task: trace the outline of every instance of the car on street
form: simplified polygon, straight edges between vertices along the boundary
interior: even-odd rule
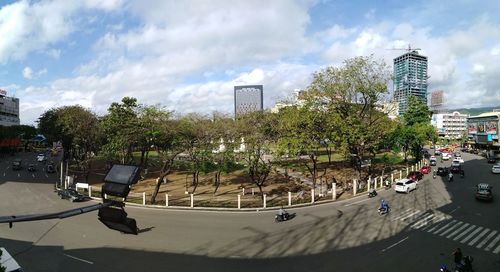
[[[435,156],[431,156],[429,160],[429,164],[432,166],[436,166],[437,164],[437,160]]]
[[[478,200],[483,200],[492,201],[493,199],[492,188],[493,187],[486,183],[481,183],[479,184],[478,184],[476,189],[475,198]]]
[[[447,153],[442,153],[442,158],[443,160],[447,160],[451,159],[451,154]]]
[[[46,158],[45,154],[41,153],[37,155],[37,161],[39,162],[43,162],[47,159]]]
[[[452,161],[451,166],[453,167],[454,166],[458,166],[458,168],[461,164],[460,161],[455,159],[455,160]]]
[[[494,164],[491,170],[491,172],[495,174],[499,174],[500,172],[500,166],[499,164],[495,164],[495,166]]]
[[[463,158],[460,156],[454,156],[456,157],[452,160],[457,161],[459,161],[460,164],[463,164],[464,162]]]
[[[441,151],[437,150],[436,149],[434,153],[436,155],[434,156],[438,156],[441,155]]]
[[[73,189],[62,189],[64,190],[60,190],[56,193],[60,196],[61,199],[67,199],[71,201],[72,202],[85,200],[85,196]]]
[[[410,172],[407,176],[407,178],[417,182],[423,178],[423,174],[419,171],[414,171]]]
[[[487,159],[487,163],[496,163],[497,162],[497,158],[491,156]]]
[[[12,163],[12,169],[15,170],[21,170],[22,168],[22,160],[20,159],[15,159]]]
[[[35,165],[33,164],[29,164],[28,169],[29,172],[35,172],[36,170]]]
[[[431,171],[431,167],[427,165],[425,165],[420,169],[420,173],[425,174],[429,174]]]
[[[408,179],[403,179],[399,181],[398,181],[395,186],[395,191],[398,192],[408,193],[411,191],[416,189],[417,188],[417,184],[414,180]]]
[[[451,172],[454,173],[461,173],[462,170],[461,165],[452,165],[450,169]]]
[[[437,175],[440,176],[446,176],[450,173],[449,172],[448,168],[444,167],[438,167],[437,171]]]

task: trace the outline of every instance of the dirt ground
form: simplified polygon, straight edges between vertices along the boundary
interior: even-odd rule
[[[167,176],[167,182],[162,182],[155,204],[165,205],[166,198],[165,194],[168,194],[169,206],[190,206],[190,193],[194,192],[194,206],[221,207],[237,207],[238,194],[241,198],[241,207],[258,207],[262,205],[262,197],[258,188],[243,171],[237,171],[221,177],[221,184],[215,194],[214,173],[200,174],[199,178],[200,182],[196,189],[192,185],[192,175],[188,172],[174,171]],[[262,193],[266,194],[267,206],[288,205],[288,191],[292,192],[293,204],[311,201],[310,186],[303,183],[293,178],[286,178],[283,173],[271,172]],[[323,193],[323,197],[316,195],[314,200],[331,199],[331,195],[326,195],[327,188],[331,188],[332,181],[336,180],[338,191],[338,197],[343,198],[348,197],[348,192],[342,193],[355,176],[355,170],[341,162],[335,162],[325,170],[318,171],[317,184],[323,184],[322,189],[316,191],[316,194]],[[151,203],[151,198],[160,172],[152,170],[132,188],[127,201],[142,203],[142,196],[145,191],[147,203]],[[101,162],[94,162],[87,182],[95,188],[100,188],[107,170],[105,164]],[[380,176],[382,165],[372,165],[372,176]],[[86,181],[82,174],[75,171],[69,173],[77,176],[77,183]],[[385,170],[385,172],[402,169],[406,165],[397,165]],[[367,170],[362,172],[362,180],[368,178]],[[310,177],[310,173],[299,173],[300,176]],[[327,166],[321,165],[320,169]]]

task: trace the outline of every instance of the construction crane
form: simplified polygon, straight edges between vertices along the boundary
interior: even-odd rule
[[[419,48],[412,48],[410,44],[409,43],[407,48],[391,48],[386,50],[404,50],[408,52],[414,52],[412,51],[423,50]]]

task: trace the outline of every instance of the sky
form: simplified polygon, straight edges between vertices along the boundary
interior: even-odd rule
[[[264,85],[264,107],[269,108],[279,101],[290,99],[294,89],[305,89],[311,81],[313,73],[329,66],[337,66],[351,57],[373,55],[375,59],[382,59],[392,68],[393,58],[405,52],[391,48],[420,48],[419,53],[428,57],[429,91],[444,90],[444,105],[449,108],[500,106],[500,15],[500,1],[469,1],[463,0],[415,1],[253,0],[188,0],[184,1],[156,0],[0,1],[0,88],[7,91],[7,95],[19,98],[21,124],[36,125],[36,120],[48,109],[78,104],[103,116],[112,102],[119,102],[125,96],[136,97],[141,104],[161,106],[179,113],[196,112],[206,114],[216,111],[233,114],[234,106],[234,85]]]

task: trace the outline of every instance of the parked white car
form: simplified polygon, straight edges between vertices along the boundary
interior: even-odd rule
[[[499,174],[500,172],[500,165],[493,165],[492,170],[491,168],[492,173]]]
[[[406,178],[397,182],[395,186],[395,191],[398,192],[408,193],[411,191],[416,189],[417,187],[417,183],[414,181],[410,179],[406,179]]]
[[[442,153],[442,158],[443,160],[447,160],[451,159],[451,154],[447,153]]]

